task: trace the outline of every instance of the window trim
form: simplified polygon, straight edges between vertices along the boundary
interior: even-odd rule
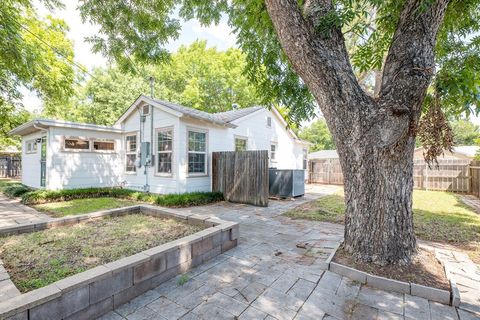
[[[306,171],[308,170],[308,148],[304,147],[303,149],[302,147],[302,169]]]
[[[278,142],[275,142],[273,141],[271,142],[270,143],[269,158],[270,162],[276,163],[277,161],[278,146]],[[272,146],[275,146],[275,157],[273,158],[271,157],[272,151]]]
[[[93,152],[91,151],[92,147],[92,139],[84,136],[76,136],[64,135],[62,138],[62,145],[61,150],[64,152],[82,153]],[[66,148],[65,145],[65,140],[75,139],[88,141],[89,145],[89,148],[87,149],[74,149]]]
[[[38,139],[30,139],[25,141],[25,154],[36,154],[38,151],[37,143],[36,140]],[[28,150],[28,147],[29,143],[31,145],[33,149],[32,148],[29,152]]]
[[[236,135],[234,135],[234,151],[237,152],[236,147],[236,139],[245,141],[245,151],[249,150],[248,149],[248,137],[244,136]]]
[[[174,126],[167,126],[165,127],[156,128],[155,131],[155,167],[154,174],[155,176],[164,177],[172,177],[174,176],[175,168],[175,151],[174,153],[175,145],[175,130]],[[172,149],[170,152],[166,151],[159,152],[158,149],[158,133],[164,131],[171,131],[172,135]],[[166,173],[158,172],[158,164],[159,158],[158,154],[161,153],[171,153],[172,170],[171,173]]]
[[[209,142],[209,130],[207,129],[187,126],[186,129],[186,174],[187,178],[190,177],[205,177],[209,176],[209,163],[208,154],[209,150],[208,146]],[[189,132],[204,133],[205,135],[205,171],[201,173],[190,173],[189,170],[189,152],[190,154],[189,147]],[[193,153],[203,153],[201,152],[197,152],[193,151]]]
[[[136,165],[135,167],[135,171],[127,171],[127,155],[135,154],[136,158],[135,162],[136,161],[137,161],[139,146],[138,142],[139,140],[139,136],[138,131],[134,131],[126,133],[125,133],[123,138],[124,152],[124,157],[123,173],[127,175],[137,175],[138,171]],[[129,137],[130,136],[135,136],[136,138],[136,149],[134,152],[130,151],[131,152],[127,151],[127,137]]]

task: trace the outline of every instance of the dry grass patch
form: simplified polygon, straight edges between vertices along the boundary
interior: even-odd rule
[[[89,269],[142,251],[192,234],[204,229],[200,226],[190,225],[174,219],[161,218],[138,214],[129,215],[79,223],[74,225],[58,227],[37,232],[5,237],[0,239],[0,256],[12,280],[21,292],[25,292],[45,286],[61,279]]]

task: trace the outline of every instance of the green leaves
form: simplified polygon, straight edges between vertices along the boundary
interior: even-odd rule
[[[314,145],[309,148],[310,152],[321,150],[328,150],[335,149],[335,144],[326,123],[325,119],[319,119],[311,124],[310,126],[303,129],[299,134],[300,138],[310,142]]]

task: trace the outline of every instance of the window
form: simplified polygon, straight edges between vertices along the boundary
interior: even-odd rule
[[[307,169],[308,159],[308,152],[307,148],[303,148],[303,169],[305,170]]]
[[[236,137],[235,140],[235,151],[246,151],[247,149],[247,139],[245,138],[240,138]]]
[[[125,140],[126,144],[125,151],[126,149],[126,164],[125,171],[128,172],[136,172],[136,165],[135,165],[137,154],[137,138],[136,134],[132,135],[128,135]]]
[[[65,137],[64,142],[64,149],[67,150],[90,150],[90,141],[87,139],[72,137]]]
[[[204,132],[188,131],[188,174],[207,174],[206,143],[206,133]]]
[[[172,174],[172,166],[173,144],[173,132],[171,129],[165,130],[167,129],[162,129],[157,132],[157,173],[164,174]]]
[[[271,127],[271,117],[267,117],[267,127]]]
[[[93,141],[93,148],[94,150],[103,151],[114,151],[115,149],[115,143],[113,140],[103,139],[97,139]]]
[[[26,146],[25,148],[26,152],[27,153],[36,153],[37,151],[37,144],[35,140],[30,140],[25,142]]]
[[[270,160],[272,161],[276,161],[277,145],[276,143],[272,143],[271,145],[270,152]]]

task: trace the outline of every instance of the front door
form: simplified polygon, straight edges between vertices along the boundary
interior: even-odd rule
[[[45,136],[41,138],[41,144],[40,148],[41,156],[40,162],[41,166],[40,177],[40,185],[41,187],[45,187],[46,185],[46,160],[47,140],[46,136]]]

